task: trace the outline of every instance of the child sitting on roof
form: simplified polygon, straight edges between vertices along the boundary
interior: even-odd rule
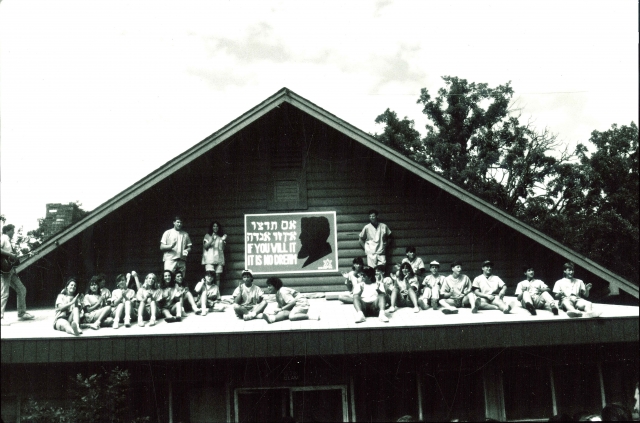
[[[377,314],[381,322],[389,322],[388,315],[384,312],[386,300],[384,286],[375,280],[375,271],[368,266],[363,268],[358,280],[354,287],[354,307],[357,313],[356,323],[366,322],[366,317],[372,317]]]
[[[364,266],[364,260],[360,257],[354,257],[352,264],[352,270],[347,273],[343,273],[345,280],[345,284],[349,292],[340,294],[338,298],[342,303],[349,304],[353,304],[353,289],[358,280],[358,277]]]
[[[497,308],[505,314],[511,313],[511,305],[506,303],[504,299],[507,287],[500,277],[492,274],[494,263],[489,260],[485,260],[482,265],[482,269],[483,273],[475,278],[472,284],[472,291],[480,300],[480,309],[489,310]]]
[[[402,263],[409,263],[412,268],[414,273],[417,277],[421,277],[425,272],[425,268],[423,260],[416,255],[416,248],[412,246],[406,247],[406,257],[402,259]]]
[[[82,332],[79,327],[81,316],[81,304],[82,300],[77,292],[77,282],[75,278],[70,278],[67,282],[64,288],[56,298],[55,308],[54,329],[67,332],[72,335],[79,336]]]
[[[391,275],[391,276],[395,283],[391,294],[391,298],[389,312],[394,312],[396,307],[413,307],[413,311],[416,313],[421,310],[418,306],[417,291],[419,284],[418,280],[414,273],[410,263],[408,262],[402,262],[400,266],[400,271]]]
[[[438,308],[438,303],[440,296],[440,290],[444,281],[445,277],[439,274],[440,263],[434,260],[430,264],[430,274],[425,277],[422,283],[423,289],[422,293],[418,301],[418,304],[424,311],[431,307],[435,310]]]
[[[197,294],[196,303],[200,304],[201,315],[206,316],[209,311],[224,311],[225,307],[220,306],[220,292],[217,284],[216,283],[216,271],[206,271],[203,279],[197,283],[194,290]]]
[[[465,275],[461,273],[462,269],[462,264],[455,260],[451,265],[452,274],[445,277],[440,293],[440,299],[439,304],[443,307],[442,312],[445,314],[454,314],[458,313],[458,308],[467,307],[471,307],[473,313],[477,313],[480,301],[471,290],[471,280]]]
[[[288,319],[294,321],[311,319],[308,313],[310,306],[308,300],[300,295],[296,290],[290,288],[284,287],[281,279],[276,277],[271,277],[266,280],[267,287],[271,294],[275,294],[276,301],[278,306],[271,314],[264,313],[263,318],[269,323],[279,322]],[[313,318],[320,320],[319,314]]]
[[[118,328],[124,313],[124,323],[125,327],[131,327],[131,318],[137,317],[137,307],[136,294],[134,290],[128,288],[131,276],[133,275],[137,286],[139,286],[139,281],[137,273],[134,271],[125,275],[121,274],[116,277],[116,284],[117,288],[113,290],[112,294],[108,301],[112,308],[112,312],[111,316],[114,320],[113,325],[114,330]]]
[[[261,288],[253,284],[253,276],[251,270],[243,270],[242,275],[243,283],[238,286],[234,291],[232,295],[234,303],[234,311],[238,318],[242,318],[246,321],[254,319],[263,312],[267,305],[267,303],[264,298],[264,294]]]
[[[139,304],[138,307],[138,326],[143,327],[145,326],[145,321],[149,319],[149,326],[154,326],[160,314],[158,306],[158,300],[162,298],[161,292],[158,299],[157,291],[159,287],[157,285],[157,278],[155,274],[149,273],[145,278],[144,282],[138,290],[136,294],[136,298]]]
[[[522,306],[528,310],[532,315],[536,315],[536,309],[543,309],[548,306],[554,315],[558,315],[558,308],[557,303],[551,295],[549,291],[551,290],[543,281],[534,278],[534,268],[528,265],[523,268],[526,279],[518,283],[515,293]]]
[[[566,311],[568,316],[573,318],[582,316],[583,311],[586,317],[599,317],[601,313],[593,311],[592,303],[584,299],[589,296],[592,286],[591,282],[585,285],[583,281],[573,277],[574,273],[574,263],[568,262],[563,265],[564,273],[564,278],[557,281],[554,285],[553,292],[556,298],[560,303],[562,308]]]

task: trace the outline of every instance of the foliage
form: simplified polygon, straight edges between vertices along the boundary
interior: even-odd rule
[[[111,371],[100,374],[94,374],[86,378],[80,373],[73,380],[73,386],[69,391],[71,401],[67,407],[57,407],[30,398],[21,414],[23,422],[44,423],[53,422],[58,423],[75,422],[79,423],[102,422],[116,423],[123,422],[144,422],[149,421],[149,417],[132,417],[132,411],[129,406],[130,386],[130,373],[126,370],[122,370],[117,367]]]
[[[423,88],[417,101],[429,121],[423,139],[414,127],[414,121],[407,118],[400,120],[394,112],[388,109],[376,119],[376,123],[385,125],[382,133],[375,135],[378,140],[496,206],[554,237],[566,245],[632,280],[638,280],[638,127],[634,124],[620,127],[613,125],[610,130],[602,132],[594,131],[589,141],[597,148],[590,156],[586,146],[579,144],[574,152],[569,152],[554,134],[545,129],[539,131],[529,122],[523,124],[510,108],[513,91],[509,83],[494,88],[455,77],[444,76],[445,85],[434,98]]]

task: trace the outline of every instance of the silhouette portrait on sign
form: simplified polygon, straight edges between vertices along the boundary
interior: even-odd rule
[[[328,219],[322,215],[317,217],[305,217],[301,218],[301,228],[299,238],[301,243],[301,247],[298,253],[298,259],[306,258],[303,268],[331,253],[332,251],[331,245],[327,241],[330,234],[330,227]]]

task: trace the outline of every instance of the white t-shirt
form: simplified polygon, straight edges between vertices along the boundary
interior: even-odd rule
[[[560,299],[574,295],[580,298],[580,293],[586,290],[585,284],[582,280],[574,278],[570,279],[566,278],[562,278],[554,284],[553,292],[560,294]]]
[[[476,277],[473,282],[472,285],[473,288],[478,288],[482,294],[493,295],[497,295],[501,289],[506,285],[499,277],[495,275],[491,275],[487,278],[484,274],[481,275]]]
[[[384,293],[384,287],[381,287],[380,282],[374,282],[370,284],[367,284],[363,282],[358,282],[360,283],[355,284],[353,294],[356,295],[360,294],[362,301],[367,303],[371,303],[376,301],[379,293]]]
[[[189,235],[184,231],[178,231],[173,228],[164,232],[161,240],[161,244],[170,245],[176,240],[175,246],[170,250],[164,252],[163,261],[183,259],[187,259],[183,252],[192,245]]]
[[[370,223],[364,227],[359,235],[359,238],[365,241],[365,252],[367,255],[374,254],[383,255],[385,252],[386,242],[383,240],[391,234],[391,230],[383,223],[379,222],[377,228]]]
[[[535,279],[531,281],[526,280],[519,282],[516,288],[515,295],[518,296],[525,292],[529,292],[530,295],[536,296],[540,295],[544,292],[549,290],[549,287],[542,281],[538,279]]]

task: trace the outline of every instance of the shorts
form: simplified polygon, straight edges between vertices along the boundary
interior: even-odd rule
[[[396,306],[399,307],[412,307],[414,306],[409,296],[399,295],[396,301]]]
[[[567,302],[571,303],[575,308],[580,310],[584,310],[588,304],[591,304],[589,302],[581,298],[573,296],[574,297],[566,297],[562,299],[561,304],[563,304],[563,307],[566,312],[566,307],[564,307],[564,303]]]
[[[420,299],[427,301],[433,299],[439,299],[439,289],[438,287],[432,288],[428,286],[426,286]]]
[[[532,295],[530,294],[531,301],[533,305],[536,309],[540,309],[543,308],[546,303],[546,300],[540,295]],[[524,299],[524,297],[521,301],[521,305],[526,308],[526,303]]]
[[[367,262],[368,266],[373,268],[378,265],[385,265],[386,263],[386,256],[382,254],[367,254]]]
[[[215,273],[219,274],[223,273],[223,269],[224,265],[222,264],[205,264],[205,271],[215,271]]]
[[[379,315],[380,311],[377,301],[375,301],[370,303],[364,302],[362,302],[362,310],[366,318],[367,317],[376,317]]]
[[[96,322],[105,307],[102,307],[90,312],[86,312],[84,315],[83,319],[83,323],[88,323],[90,324]]]

